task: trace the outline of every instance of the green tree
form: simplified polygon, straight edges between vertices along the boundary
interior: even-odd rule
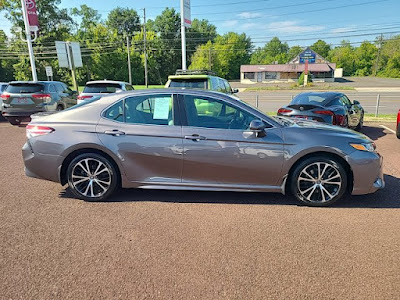
[[[375,65],[377,54],[377,47],[369,42],[363,42],[359,47],[355,49],[354,54],[356,61],[356,68],[355,75],[358,76],[368,76],[372,74],[374,63]]]
[[[330,45],[326,43],[326,42],[322,40],[318,40],[318,41],[311,45],[310,48],[314,51],[320,55],[325,58],[327,58],[331,49]]]
[[[78,29],[78,35],[80,31],[84,33],[87,32],[92,26],[96,26],[99,22],[101,20],[101,16],[99,14],[97,10],[91,8],[84,4],[77,8],[72,8],[70,13],[74,16],[78,16],[81,20]]]
[[[343,74],[346,76],[351,76],[355,74],[356,70],[356,60],[354,48],[352,47],[348,41],[342,41],[340,46],[336,47],[330,51],[328,58],[331,62],[337,63],[337,67],[339,68],[343,68]]]
[[[111,11],[108,15],[106,23],[109,28],[115,30],[119,35],[127,34],[131,35],[136,32],[140,31],[141,25],[139,16],[136,10],[133,9],[117,7]]]
[[[251,64],[270,64],[275,62],[282,63],[286,63],[289,59],[288,55],[289,47],[287,43],[282,43],[278,37],[274,37],[267,43],[262,47],[257,48],[253,53],[251,57]]]
[[[293,59],[303,51],[303,48],[297,45],[296,46],[292,46],[289,50],[288,53],[287,57],[288,55],[289,60],[292,60]]]

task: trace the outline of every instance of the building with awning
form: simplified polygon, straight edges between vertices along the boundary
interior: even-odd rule
[[[306,64],[306,60],[308,60],[308,69],[309,73],[312,77],[312,80],[316,82],[333,82],[335,77],[341,77],[342,69],[337,69],[336,64],[330,62],[309,48],[307,48],[293,59],[286,64],[253,65],[241,65],[240,69],[241,77],[241,83],[250,84],[260,82],[268,83],[281,82],[295,82],[305,70]]]

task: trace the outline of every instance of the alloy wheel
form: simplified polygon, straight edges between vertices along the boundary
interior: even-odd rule
[[[340,192],[343,183],[342,181],[342,177],[338,169],[330,163],[326,162],[314,162],[304,167],[300,172],[297,179],[297,187],[300,194],[308,201],[314,203],[322,203],[330,201],[336,197]]]
[[[105,163],[97,159],[93,158],[85,158],[75,163],[72,170],[71,179],[71,183],[76,191],[83,196],[89,198],[97,198],[103,196],[109,189],[112,183],[112,172]]]

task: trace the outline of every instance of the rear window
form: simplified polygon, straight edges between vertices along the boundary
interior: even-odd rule
[[[0,93],[4,91],[6,89],[7,85],[0,85]]]
[[[93,84],[87,84],[84,89],[83,92],[84,93],[115,93],[118,89],[122,89],[120,84],[110,83],[97,83]]]
[[[328,101],[328,97],[324,95],[315,95],[303,94],[299,94],[292,100],[290,104],[301,104],[308,105],[306,104],[315,105],[319,105],[323,104]]]
[[[176,87],[177,88],[192,88],[207,89],[207,79],[186,79],[182,80],[178,79],[172,79],[170,83],[170,88]]]
[[[44,90],[44,85],[40,84],[30,83],[14,83],[8,85],[5,91],[9,93],[14,93],[21,94],[25,93],[28,94],[32,93],[43,92]]]

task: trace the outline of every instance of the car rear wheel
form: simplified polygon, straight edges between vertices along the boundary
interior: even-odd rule
[[[291,187],[293,195],[300,201],[309,206],[329,206],[341,198],[346,190],[347,184],[347,178],[345,169],[338,161],[324,156],[318,156],[306,159],[296,166],[291,177]]]
[[[21,121],[21,120],[15,117],[8,117],[7,119],[11,125],[20,125]]]
[[[115,191],[118,185],[118,178],[117,171],[113,164],[106,158],[96,153],[85,153],[87,154],[82,154],[73,159],[67,169],[68,183],[69,186],[74,195],[80,199],[87,201],[104,201]]]
[[[56,107],[56,111],[60,111],[64,110],[64,106],[60,104]]]

